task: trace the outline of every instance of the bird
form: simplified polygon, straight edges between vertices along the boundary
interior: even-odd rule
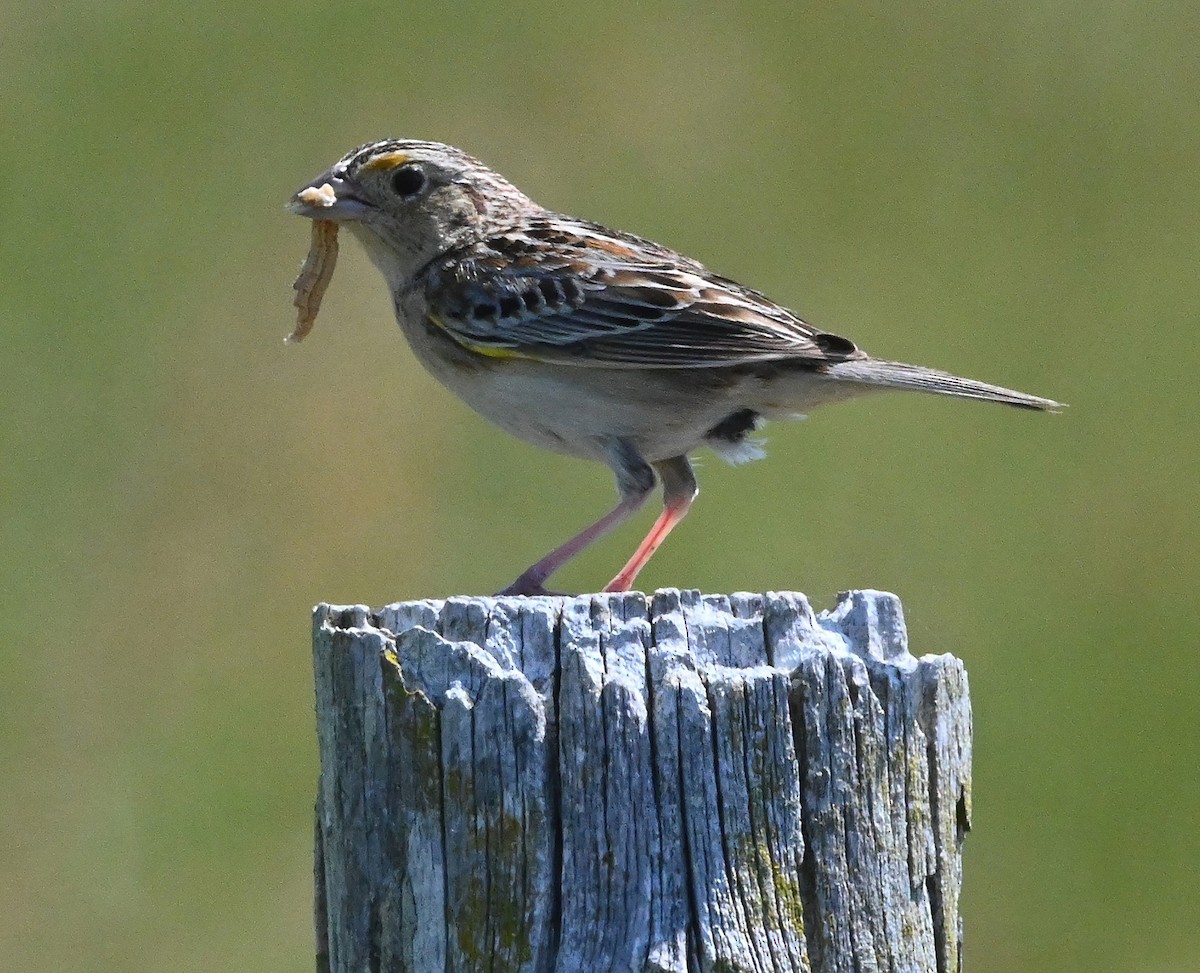
[[[710,271],[703,264],[651,240],[546,209],[488,166],[456,147],[433,141],[388,138],[359,145],[295,193],[286,207],[294,214],[349,230],[384,277],[399,326],[423,368],[476,412],[521,440],[557,453],[605,464],[616,478],[617,505],[522,572],[500,595],[547,595],[546,582],[560,567],[637,512],[661,484],[663,508],[647,534],[604,591],[627,591],[663,541],[687,514],[699,492],[691,458],[703,446],[735,465],[763,455],[755,433],[766,420],[801,417],[815,407],[882,390],[907,390],[992,402],[1033,411],[1058,411],[1060,402],[920,366],[872,358],[849,339],[814,326],[758,291]]]

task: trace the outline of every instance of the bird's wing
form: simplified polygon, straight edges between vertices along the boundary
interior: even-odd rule
[[[701,265],[653,243],[580,221],[556,217],[533,221],[462,252],[447,255],[427,268],[425,287],[431,321],[467,349],[499,357],[515,356],[597,367],[648,368],[710,368],[786,359],[811,361],[813,365],[865,357],[849,339],[819,331],[759,293],[712,274]]]

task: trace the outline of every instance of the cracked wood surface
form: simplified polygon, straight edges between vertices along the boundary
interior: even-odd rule
[[[336,971],[624,973],[628,971],[829,971],[959,971],[961,848],[970,818],[971,717],[965,670],[953,656],[910,656],[900,603],[893,595],[869,591],[843,593],[833,609],[816,615],[803,594],[777,593],[717,596],[667,589],[650,596],[635,593],[556,598],[458,598],[400,603],[377,610],[319,605],[314,612],[314,657],[321,770],[317,804],[316,897],[318,968]]]

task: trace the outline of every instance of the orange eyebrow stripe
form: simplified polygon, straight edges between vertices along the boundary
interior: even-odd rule
[[[391,168],[406,163],[410,157],[407,153],[397,151],[383,154],[372,158],[361,166],[361,170],[368,171]]]

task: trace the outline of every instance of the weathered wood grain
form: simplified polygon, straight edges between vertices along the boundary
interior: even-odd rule
[[[971,715],[964,667],[951,655],[911,657],[899,600],[875,591],[850,592],[819,616],[798,593],[710,595],[667,589],[648,597],[637,593],[558,598],[470,598],[402,603],[380,609],[319,605],[314,614],[314,657],[321,766],[316,849],[318,964],[331,971],[623,973],[627,971],[856,971],[957,971],[960,967],[961,848],[970,818]]]

